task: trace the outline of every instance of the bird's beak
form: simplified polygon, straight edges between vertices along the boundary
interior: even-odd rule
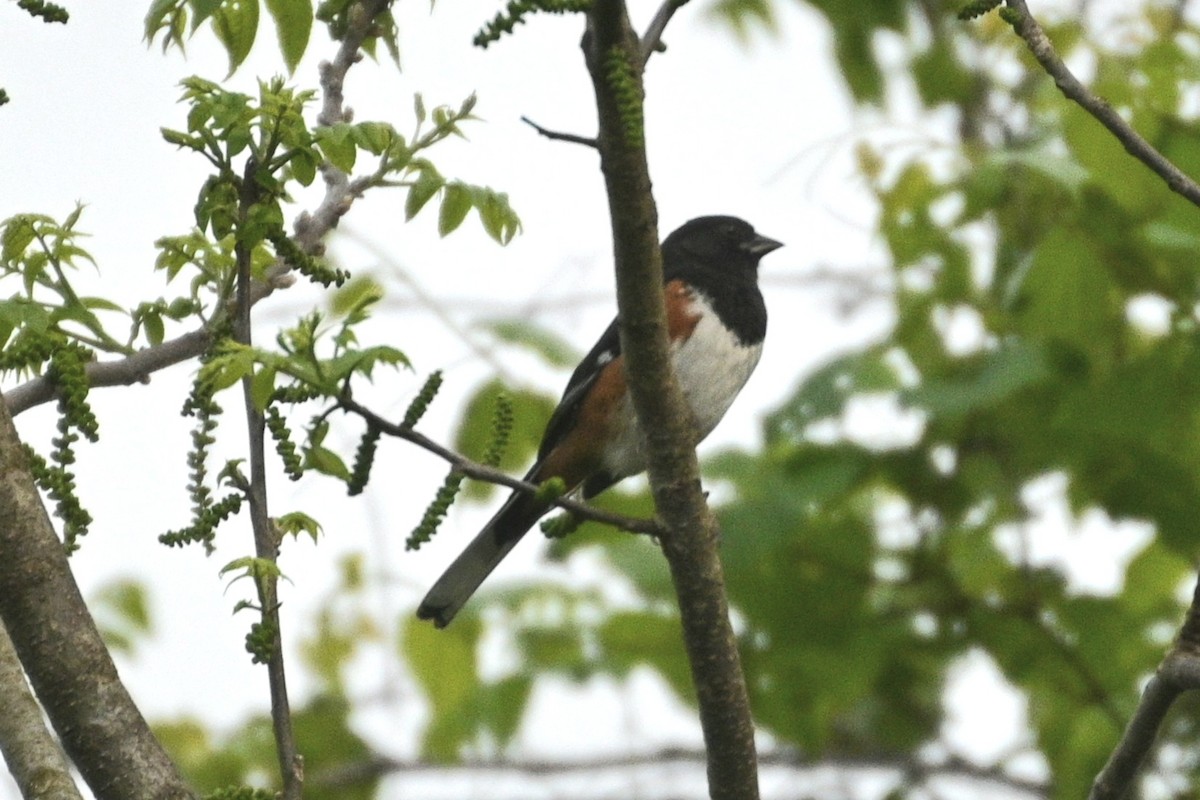
[[[783,246],[783,243],[761,235],[756,234],[754,238],[740,246],[743,251],[751,255],[761,257]]]

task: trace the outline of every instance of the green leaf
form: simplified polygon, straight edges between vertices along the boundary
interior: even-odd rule
[[[353,125],[352,134],[355,142],[361,147],[374,155],[382,155],[391,145],[397,135],[393,127],[389,124],[378,122],[364,122]]]
[[[850,398],[862,394],[896,390],[900,385],[899,377],[889,361],[887,351],[881,348],[873,348],[866,351],[841,357],[822,367],[806,379],[783,407],[768,417],[765,425],[769,438],[802,435],[807,426],[817,421],[841,414]]]
[[[256,37],[259,21],[259,0],[223,0],[213,16],[213,26],[218,38],[224,46],[228,54],[230,67],[228,74],[232,75],[245,60],[252,48]]]
[[[496,739],[501,748],[508,745],[517,731],[530,697],[533,681],[531,675],[517,674],[479,687],[472,708],[478,715],[480,722]]]
[[[312,0],[266,0],[267,9],[275,21],[280,48],[289,72],[293,73],[305,51],[310,37],[313,20],[313,11]]]
[[[357,149],[354,142],[352,126],[346,123],[338,123],[331,126],[318,128],[315,134],[316,143],[323,155],[333,166],[342,171],[348,173],[352,171],[356,162]]]
[[[179,147],[193,150],[199,152],[203,152],[205,147],[204,140],[200,137],[191,135],[183,132],[170,129],[164,127],[159,129],[163,138],[168,143]]]
[[[161,343],[165,337],[165,329],[163,320],[161,315],[157,314],[145,314],[141,321],[148,343],[153,346]]]
[[[443,237],[447,236],[459,227],[472,207],[472,200],[470,191],[464,184],[454,182],[445,185],[439,214],[438,229],[439,235]]]
[[[147,43],[152,42],[155,34],[167,24],[166,18],[182,0],[153,0],[144,20],[144,37]]]
[[[1013,394],[1048,381],[1053,377],[1044,349],[1022,340],[1018,340],[1009,345],[969,360],[953,377],[931,379],[903,394],[906,402],[926,410],[938,417],[958,417],[984,408],[995,407],[1010,398]]]
[[[275,523],[280,532],[297,538],[302,534],[308,534],[316,544],[322,530],[321,525],[312,517],[302,512],[295,511],[286,514],[276,519]]]
[[[474,727],[471,722],[471,702],[475,698],[479,683],[476,655],[481,628],[478,618],[468,614],[460,614],[453,624],[442,630],[409,616],[401,627],[399,643],[401,654],[432,705],[432,724],[423,737],[422,748],[424,755],[438,761],[448,761],[458,756],[458,749]]]
[[[201,24],[212,17],[220,7],[222,0],[189,0],[189,4],[192,9],[192,21],[191,26],[193,34],[198,29]]]
[[[339,479],[346,480],[350,479],[350,471],[341,457],[330,449],[318,446],[310,446],[305,449],[305,467],[310,468]]]
[[[7,220],[4,225],[3,234],[0,238],[0,263],[9,264],[13,263],[35,239],[36,230],[29,218],[23,215],[18,215]]]
[[[318,161],[312,149],[298,149],[288,163],[291,174],[302,186],[310,186],[315,178],[318,165]]]
[[[1077,230],[1060,226],[1051,231],[1037,246],[1027,270],[1014,276],[1011,283],[1013,311],[1022,332],[1029,336],[1066,344],[1075,352],[1088,356],[1094,364],[1106,363],[1111,356],[1120,327],[1124,320],[1124,309],[1111,275],[1091,242]]]
[[[526,318],[510,318],[481,322],[480,326],[495,336],[499,341],[521,347],[536,355],[551,366],[562,368],[571,368],[578,362],[580,354],[570,343],[549,329],[538,325]]]
[[[251,398],[257,410],[261,411],[265,409],[269,403],[275,388],[275,382],[277,370],[274,366],[264,365],[253,374],[250,385]]]
[[[148,597],[145,586],[133,580],[118,580],[103,587],[95,598],[105,607],[119,616],[126,625],[140,632],[150,632],[152,627]]]
[[[413,218],[445,183],[445,179],[431,166],[422,170],[420,175],[410,188],[405,205],[405,215],[406,221]]]
[[[334,315],[343,317],[379,301],[384,295],[383,287],[373,278],[369,276],[356,276],[341,287],[334,291],[330,300],[330,310]]]

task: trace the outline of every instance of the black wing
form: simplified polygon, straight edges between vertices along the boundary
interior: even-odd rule
[[[562,398],[549,420],[538,451],[539,463],[551,451],[574,426],[583,399],[598,377],[603,367],[619,356],[621,352],[617,319],[614,319],[590,351],[581,361],[571,376],[565,388]]]

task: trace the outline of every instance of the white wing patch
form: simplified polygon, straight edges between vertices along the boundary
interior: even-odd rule
[[[762,343],[745,345],[721,323],[710,303],[703,295],[693,293],[690,313],[699,318],[690,338],[681,344],[673,344],[673,363],[684,398],[691,410],[697,430],[697,442],[705,438],[718,424],[751,375],[761,357]],[[640,434],[635,424],[631,401],[627,393],[615,415],[623,423],[611,438],[605,454],[605,468],[615,478],[641,473],[647,467]]]

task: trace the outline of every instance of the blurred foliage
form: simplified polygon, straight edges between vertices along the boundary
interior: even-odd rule
[[[315,800],[366,800],[374,796],[380,777],[377,771],[360,769],[375,756],[371,748],[353,729],[351,719],[357,698],[344,679],[345,671],[355,657],[381,639],[365,596],[364,566],[361,557],[348,557],[339,561],[336,580],[312,629],[301,638],[299,664],[317,685],[306,700],[293,703],[292,718],[297,746],[304,755],[305,797]],[[278,769],[270,716],[257,714],[224,735],[216,736],[196,720],[185,718],[157,723],[153,728],[193,785],[203,792],[214,792],[227,787],[251,785],[278,790]]]
[[[924,106],[954,111],[953,131],[931,130],[928,147],[899,150],[866,136],[857,144],[861,177],[879,203],[879,231],[892,271],[894,326],[885,338],[803,377],[792,396],[764,421],[761,453],[726,452],[707,465],[709,480],[733,492],[721,509],[724,558],[757,718],[776,737],[815,755],[912,757],[942,738],[946,677],[967,653],[985,653],[1028,702],[1031,744],[992,766],[1035,752],[1047,763],[1053,798],[1085,796],[1182,617],[1181,595],[1200,549],[1194,513],[1200,502],[1200,285],[1195,260],[1200,214],[1128,155],[1098,123],[1065,101],[995,14],[964,23],[938,3],[880,1],[865,3],[811,2],[831,26],[838,62],[850,93],[862,104],[886,107],[891,92],[911,86]],[[492,590],[454,639],[460,699],[489,685],[471,676],[477,645],[490,629],[505,632],[517,654],[510,681],[543,674],[624,676],[633,663],[654,668],[686,700],[690,691],[666,571],[651,542],[589,527],[551,546],[554,557],[599,547],[644,605],[544,586]],[[1174,3],[1149,3],[1098,24],[1088,14],[1043,20],[1062,55],[1091,68],[1091,85],[1186,172],[1200,175],[1200,147],[1194,102],[1200,79],[1200,33]],[[1075,589],[1064,566],[1031,561],[1023,544],[1034,511],[1025,490],[1048,476],[1061,476],[1071,518],[1099,510],[1112,519],[1150,522],[1156,535],[1134,552],[1113,595]],[[845,435],[848,408],[881,397],[922,421],[914,441],[883,446]],[[437,723],[425,740],[430,753],[446,757],[446,726],[454,726],[460,753],[485,731],[482,719],[435,699]],[[773,18],[770,4],[724,1],[715,10],[742,31]],[[1181,709],[1166,736],[1167,752],[1200,744],[1196,705]],[[406,638],[407,658],[447,657],[451,644],[432,637],[420,646]],[[1159,778],[1194,781],[1195,758],[1160,766]],[[483,409],[469,413],[465,431],[487,423]],[[541,411],[517,402],[516,418]],[[647,504],[617,493],[616,505]]]

